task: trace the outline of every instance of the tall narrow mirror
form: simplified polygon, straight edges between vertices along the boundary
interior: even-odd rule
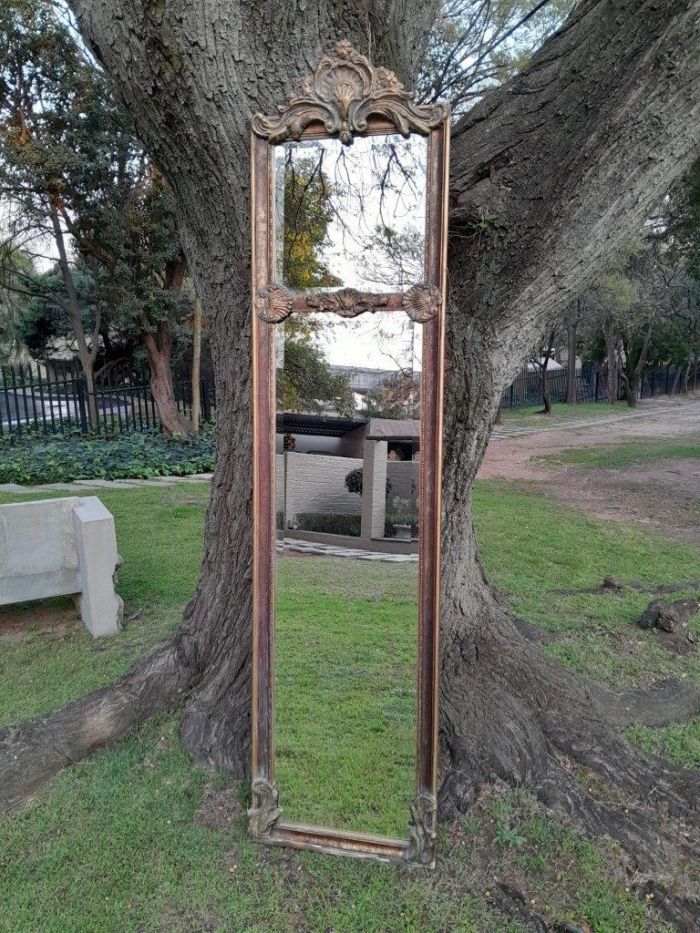
[[[252,122],[254,540],[251,834],[268,844],[433,866],[435,861],[438,704],[440,495],[448,114],[442,105],[417,105],[390,71],[374,67],[345,41],[320,59],[316,72],[276,115],[256,115]]]
[[[397,837],[404,835],[415,783],[416,759],[416,688],[418,595],[421,327],[405,316],[384,312],[350,321],[319,316],[289,319],[278,327],[275,472],[277,543],[275,594],[275,765],[277,786],[285,788],[285,819]]]

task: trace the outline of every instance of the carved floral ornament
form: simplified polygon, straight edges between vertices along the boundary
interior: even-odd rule
[[[308,293],[304,298],[306,308],[310,311],[331,312],[345,318],[353,318],[365,312],[374,312],[388,304],[389,298],[388,294],[367,293],[351,288],[342,288],[337,291]],[[256,313],[261,320],[271,324],[280,323],[293,313],[293,294],[283,286],[276,284],[270,284],[257,289],[254,304]],[[423,324],[438,316],[442,302],[440,291],[435,286],[417,283],[401,296],[401,306],[412,321]]]
[[[274,784],[264,778],[255,778],[252,783],[252,791],[258,803],[246,811],[249,818],[249,825],[252,835],[258,837],[267,835],[271,830],[281,814],[282,810],[278,805],[279,795],[278,791]]]
[[[435,856],[435,848],[436,832],[434,826],[437,807],[435,797],[430,792],[421,792],[411,804],[411,822],[408,829],[409,839],[409,845],[407,853],[408,860],[429,866]]]
[[[401,135],[406,136],[413,132],[426,136],[443,121],[446,108],[440,104],[416,104],[393,72],[385,68],[373,68],[365,57],[356,51],[348,41],[344,40],[322,56],[314,74],[303,79],[298,92],[276,115],[255,114],[252,121],[253,131],[271,144],[281,143],[288,139],[298,139],[311,123],[322,123],[330,136],[337,136],[346,145],[352,144],[353,136],[367,132],[369,116],[381,116],[392,123]]]

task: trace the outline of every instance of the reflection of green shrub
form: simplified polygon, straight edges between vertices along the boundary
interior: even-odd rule
[[[361,530],[361,515],[355,514],[307,512],[297,513],[296,519],[298,528],[302,530],[331,534],[354,536],[360,536]]]
[[[348,492],[362,496],[363,484],[363,468],[356,468],[347,474],[344,481]],[[386,483],[386,496],[390,494],[392,487],[391,479],[387,476]]]
[[[0,442],[0,483],[34,484],[64,482],[86,479],[120,479],[192,474],[212,471],[214,464],[213,430],[207,425],[195,438],[188,440],[176,437],[169,439],[160,434],[152,433],[123,434],[108,438],[94,435],[45,435],[31,431],[20,437],[6,435]]]

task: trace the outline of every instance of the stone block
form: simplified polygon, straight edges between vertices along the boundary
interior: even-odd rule
[[[94,637],[119,632],[123,609],[122,599],[114,591],[114,574],[118,559],[115,529],[113,517],[97,497],[68,497],[30,502],[14,503],[0,506],[0,605],[64,595],[75,596],[84,623]]]

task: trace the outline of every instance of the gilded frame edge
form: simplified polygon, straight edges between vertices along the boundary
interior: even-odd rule
[[[249,812],[251,835],[264,844],[434,867],[437,814],[437,783],[439,716],[440,617],[440,557],[443,393],[449,150],[449,111],[442,107],[440,120],[425,134],[429,141],[426,211],[425,285],[440,293],[435,313],[423,319],[423,374],[428,376],[421,397],[420,515],[416,693],[416,790],[405,840],[283,821],[274,780],[274,613],[276,538],[274,507],[275,375],[274,321],[268,321],[255,310],[259,290],[273,283],[273,252],[272,152],[276,144],[251,129],[252,303],[253,374],[252,379],[253,469],[253,656],[251,722],[251,771],[253,799]],[[363,136],[398,130],[384,118],[369,116]],[[329,138],[314,121],[293,138]],[[400,310],[402,303],[394,300],[386,310]],[[309,311],[298,304],[290,311]]]

